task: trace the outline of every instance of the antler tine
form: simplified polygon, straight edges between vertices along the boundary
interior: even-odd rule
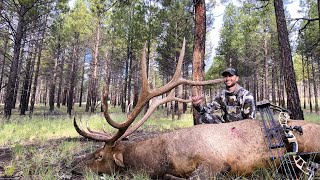
[[[156,96],[155,94],[151,94],[150,91],[147,77],[146,58],[146,44],[145,42],[144,47],[142,52],[141,65],[141,72],[142,84],[142,88],[139,96],[138,101],[136,105],[128,116],[126,121],[121,124],[120,123],[119,133],[120,131],[124,133],[127,129],[132,123],[139,114],[143,108],[146,104],[151,98]]]
[[[109,124],[113,127],[118,129],[122,127],[123,126],[119,123],[111,119],[110,115],[108,113],[108,106],[107,99],[109,92],[108,88],[105,88],[104,86],[104,92],[102,100],[102,105],[103,113],[105,118],[108,123]]]
[[[108,113],[107,112],[107,99],[105,98],[103,98],[103,107],[104,115],[108,123],[113,127],[119,129],[119,131],[125,131],[130,125],[134,120],[135,118],[140,112],[144,106],[153,96],[150,96],[146,69],[146,54],[145,50],[146,48],[146,44],[145,42],[144,47],[142,52],[141,65],[142,87],[138,101],[136,106],[128,116],[128,120],[122,123],[118,123],[112,120]],[[106,89],[105,93],[106,95],[108,94],[108,90]]]
[[[100,132],[92,130],[89,126],[89,124],[87,120],[86,123],[86,127],[88,131],[89,132],[95,134],[101,134],[102,135],[109,134],[109,135],[111,138],[111,134],[107,132],[103,129],[104,132]]]
[[[190,99],[187,100],[185,99],[175,97],[175,89],[172,89],[168,96],[162,99],[156,99],[152,101],[152,103],[147,111],[143,117],[133,126],[128,129],[117,141],[119,141],[124,138],[130,135],[131,134],[141,126],[151,115],[156,109],[156,108],[162,104],[172,101],[176,101],[188,103],[193,101]]]
[[[199,86],[200,85],[215,84],[223,81],[223,79],[219,79],[206,81],[195,81],[187,80],[181,77],[182,73],[181,72],[183,59],[185,51],[185,39],[184,39],[177,66],[176,71],[171,81],[167,84],[161,87],[150,90],[149,88],[146,69],[146,51],[145,53],[146,46],[146,42],[144,45],[143,52],[142,50],[141,67],[142,89],[136,106],[128,116],[126,121],[122,123],[119,123],[112,120],[107,111],[108,107],[107,102],[108,88],[105,89],[102,102],[102,106],[104,113],[105,118],[108,123],[114,128],[118,129],[117,133],[112,136],[112,137],[106,133],[97,132],[93,131],[88,127],[87,128],[89,132],[86,132],[80,129],[77,124],[74,118],[74,125],[78,133],[83,136],[94,140],[103,141],[109,145],[113,145],[117,141],[130,134],[135,130],[141,126],[150,116],[158,106],[162,104],[170,101],[191,102],[191,100],[186,100],[179,98],[174,97],[171,92],[167,97],[161,100],[156,100],[152,103],[147,112],[139,122],[134,126],[127,130],[146,104],[152,98],[168,92],[172,90],[177,86],[181,84],[195,85]]]
[[[89,132],[82,131],[77,125],[75,120],[75,127],[78,133],[83,136],[96,140],[103,141],[110,145],[113,145],[115,141],[121,137],[125,132],[136,117],[140,112],[146,103],[152,98],[149,94],[149,90],[146,69],[146,55],[145,51],[146,47],[146,43],[145,43],[142,54],[141,65],[142,87],[141,93],[138,101],[137,105],[129,115],[127,121],[123,122],[124,123],[119,123],[113,120],[112,119],[108,113],[108,103],[107,105],[108,88],[106,88],[105,87],[102,101],[102,105],[104,116],[107,122],[113,127],[117,129],[118,129],[117,133],[112,136],[107,136],[103,133],[94,131],[90,129],[88,125],[87,124],[87,128]],[[100,137],[102,136],[103,138]]]
[[[224,81],[222,78],[213,80],[203,81],[194,81],[185,79],[180,75],[183,73],[181,73],[184,55],[185,53],[185,39],[184,39],[182,48],[181,49],[179,59],[177,65],[176,72],[175,72],[173,77],[169,83],[161,87],[153,89],[150,92],[150,96],[154,97],[165,93],[170,91],[172,89],[181,84],[196,86],[200,86],[212,84],[216,84]]]
[[[124,130],[124,134],[120,135],[122,138],[125,134],[129,134],[129,133],[125,133],[126,130],[132,123],[136,117],[140,112],[146,103],[152,98],[168,92],[173,89],[177,86],[181,84],[196,85],[202,85],[215,84],[221,82],[223,82],[223,79],[219,79],[206,81],[193,81],[182,78],[182,74],[181,72],[183,60],[185,52],[185,38],[183,41],[183,45],[181,49],[179,59],[177,65],[176,72],[175,72],[173,77],[169,83],[161,87],[150,90],[148,84],[146,72],[146,64],[145,51],[146,43],[145,45],[142,54],[141,64],[142,86],[142,90],[140,94],[138,102],[136,106],[128,117],[127,121],[123,123],[124,127],[124,128],[120,130]],[[169,97],[161,101],[154,103],[156,107],[163,103],[175,100],[177,101],[184,102],[191,102],[188,100],[184,100],[179,98],[173,97],[169,99]],[[146,115],[146,116],[145,120],[140,120],[141,124],[147,119],[150,115]],[[151,114],[155,109],[155,108],[153,110],[149,110]],[[157,103],[161,104],[157,105]]]
[[[182,73],[181,74],[182,68],[183,60],[185,52],[185,39],[184,37],[183,42],[182,48],[181,48],[179,57],[178,62],[176,68],[176,70],[171,81],[176,80],[174,79],[180,78]]]
[[[93,140],[102,141],[106,142],[105,141],[111,138],[110,137],[108,134],[99,133],[87,132],[83,130],[80,128],[79,127],[76,121],[76,118],[74,118],[74,126],[77,132],[81,135],[87,138]],[[82,123],[80,119],[80,125],[82,128]]]

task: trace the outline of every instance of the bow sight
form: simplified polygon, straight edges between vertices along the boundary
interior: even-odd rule
[[[265,142],[268,147],[273,167],[278,171],[275,173],[276,179],[282,179],[281,175],[279,174],[279,170],[284,173],[287,179],[299,179],[297,172],[295,171],[296,167],[301,170],[304,174],[308,175],[308,180],[311,180],[315,176],[315,172],[320,168],[320,164],[310,161],[306,161],[300,156],[305,155],[314,156],[320,153],[320,152],[306,153],[298,152],[298,143],[294,133],[292,132],[297,132],[303,135],[303,131],[302,127],[298,126],[291,127],[287,123],[290,117],[291,112],[284,108],[277,106],[271,104],[268,100],[266,100],[257,102],[257,108],[260,114],[262,120],[263,128],[265,135]],[[273,115],[272,110],[279,112],[278,122],[274,119]],[[280,161],[280,166],[277,170],[276,165],[276,161]]]

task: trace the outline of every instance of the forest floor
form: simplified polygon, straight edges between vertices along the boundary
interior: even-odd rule
[[[13,168],[10,169],[9,163],[13,161],[18,160],[18,158],[14,156],[14,147],[0,147],[0,180],[7,179],[43,179],[38,175],[34,175],[36,170],[37,163],[32,161],[34,155],[35,157],[39,152],[48,150],[53,151],[60,151],[56,148],[60,145],[66,142],[76,142],[80,143],[80,146],[84,146],[88,143],[92,143],[92,140],[87,140],[89,139],[82,137],[78,138],[62,138],[58,139],[50,140],[44,143],[38,144],[32,144],[24,145],[24,149],[36,149],[36,151],[31,151],[28,153],[26,158],[30,160],[29,176],[30,177],[26,177],[23,172],[25,169]],[[83,175],[76,174],[72,172],[72,163],[67,163],[68,159],[62,159],[55,164],[46,163],[48,166],[52,166],[59,170],[58,177],[56,174],[56,179],[74,180],[84,179]],[[163,132],[157,131],[148,132],[143,130],[138,130],[129,137],[126,141],[137,141],[142,140],[148,138],[154,137]],[[88,154],[87,150],[83,149],[82,150],[73,152],[71,159],[75,160],[81,158]],[[95,149],[103,146],[105,144],[102,142],[93,142]],[[9,176],[5,174],[12,174]]]
[[[92,175],[78,175],[72,173],[73,162],[78,159],[90,153],[103,146],[104,143],[99,142],[95,142],[79,136],[74,129],[72,119],[66,118],[65,109],[58,111],[54,114],[47,114],[48,110],[44,107],[34,114],[40,120],[35,120],[23,118],[16,112],[15,116],[12,118],[14,123],[10,123],[10,128],[7,126],[0,126],[4,128],[0,133],[2,145],[0,145],[0,180],[5,179],[49,179],[47,180],[56,179],[72,180],[77,179],[111,179],[115,180],[122,179],[131,179],[131,178],[111,177]],[[182,120],[172,120],[169,118],[162,119],[164,112],[155,112],[143,129],[138,130],[128,137],[127,141],[136,141],[156,136],[164,132],[171,131],[178,128],[188,127],[193,125],[192,114],[188,115],[186,119]],[[319,114],[313,113],[306,113],[306,119],[315,122],[320,122]],[[98,116],[91,116],[90,128],[95,124],[93,119]],[[26,132],[31,130],[31,135],[25,135],[18,132]],[[65,131],[70,132],[74,131],[75,135],[62,133]],[[22,137],[17,139],[11,138],[13,133],[15,136]],[[120,113],[114,116],[126,116]],[[149,179],[145,177],[143,178],[132,178],[134,179]],[[112,109],[113,111],[117,112],[121,110]],[[40,136],[44,133],[49,136]],[[34,126],[26,126],[29,124],[34,124]],[[87,116],[83,116],[82,119],[88,118]],[[243,178],[246,179],[257,179],[256,178]],[[10,141],[10,143],[3,143]],[[53,129],[57,126],[57,129]]]

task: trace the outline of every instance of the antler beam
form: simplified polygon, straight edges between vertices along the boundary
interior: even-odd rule
[[[103,96],[102,105],[106,121],[114,128],[118,129],[117,133],[112,136],[104,134],[99,132],[95,132],[91,130],[87,127],[89,132],[86,132],[80,129],[77,124],[74,118],[74,125],[76,129],[79,134],[88,138],[100,141],[104,141],[109,145],[113,145],[117,141],[125,137],[133,132],[143,124],[150,116],[157,107],[162,104],[167,102],[174,101],[187,102],[191,102],[191,100],[186,100],[179,98],[174,97],[173,91],[165,98],[161,100],[156,100],[152,103],[147,112],[139,122],[134,126],[127,130],[132,123],[139,114],[145,105],[153,98],[168,92],[172,90],[179,85],[183,84],[187,85],[196,86],[201,86],[211,84],[216,84],[224,81],[223,79],[219,79],[204,81],[195,81],[184,79],[181,75],[182,65],[185,52],[185,39],[184,39],[177,66],[176,70],[170,82],[162,87],[151,89],[149,88],[146,69],[146,55],[145,51],[146,47],[145,43],[142,54],[141,63],[141,67],[142,87],[138,101],[136,106],[128,116],[126,121],[122,123],[119,123],[112,120],[107,111],[107,101],[108,89],[106,88]]]

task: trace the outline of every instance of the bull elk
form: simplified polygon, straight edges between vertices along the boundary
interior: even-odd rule
[[[246,120],[229,123],[199,125],[162,134],[156,137],[138,141],[119,141],[132,133],[141,126],[158,106],[166,102],[172,101],[191,102],[191,100],[186,100],[175,97],[172,89],[181,84],[193,85],[197,86],[222,82],[222,79],[207,81],[192,81],[181,78],[182,61],[184,56],[185,46],[184,40],[176,71],[171,81],[167,84],[161,87],[153,89],[149,89],[146,72],[145,53],[145,49],[143,50],[141,62],[142,84],[142,88],[138,102],[134,109],[128,116],[126,121],[122,123],[118,123],[112,120],[107,111],[106,90],[103,99],[103,107],[105,119],[110,125],[118,130],[114,135],[104,132],[93,131],[87,125],[87,132],[77,125],[76,119],[74,119],[74,127],[79,134],[90,139],[105,142],[104,147],[87,156],[76,166],[75,171],[82,167],[86,167],[98,173],[103,173],[110,174],[113,172],[126,169],[139,170],[143,170],[153,178],[167,178],[171,179],[188,178],[194,175],[213,175],[225,172],[241,175],[246,175],[251,173],[258,168],[268,168],[270,164],[269,150],[264,141],[264,134],[261,128],[261,121],[255,120]],[[311,152],[320,151],[320,125],[315,123],[309,123],[302,121],[289,121],[287,125],[296,126],[301,126],[304,131],[303,135],[297,134],[296,137],[299,144],[299,152]],[[162,99],[153,100],[146,114],[134,125],[129,127],[146,104],[152,98],[171,91],[169,95]]]

